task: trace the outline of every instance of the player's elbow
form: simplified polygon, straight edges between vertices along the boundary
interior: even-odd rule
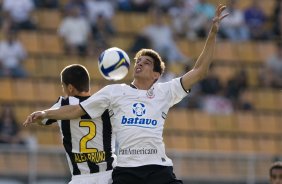
[[[208,69],[203,68],[199,68],[197,69],[193,69],[196,71],[197,81],[203,80],[208,74]]]
[[[80,105],[74,105],[73,108],[74,109],[70,111],[70,113],[72,116],[72,118],[71,119],[80,117],[86,114],[86,112],[82,109]]]
[[[199,80],[202,80],[207,77],[209,71],[208,70],[204,70],[200,72],[199,76]]]
[[[80,105],[69,105],[61,107],[61,110],[60,110],[55,113],[54,117],[52,116],[53,119],[59,119],[63,120],[74,119],[78,118],[84,115],[85,114],[86,114],[82,108],[81,109]]]

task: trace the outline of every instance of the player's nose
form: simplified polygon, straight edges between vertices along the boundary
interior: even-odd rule
[[[140,62],[137,62],[137,66],[142,66],[143,65],[142,61],[138,61]]]

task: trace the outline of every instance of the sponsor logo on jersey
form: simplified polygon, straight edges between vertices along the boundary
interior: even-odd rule
[[[141,103],[136,103],[134,104],[133,105],[133,114],[134,114],[139,117],[140,116],[146,115],[145,114],[146,112],[145,105]]]
[[[134,103],[132,107],[132,112],[135,117],[132,117],[122,116],[121,123],[122,125],[129,126],[136,126],[144,128],[156,128],[157,122],[158,124],[157,120],[146,118],[141,117],[144,116],[146,113],[146,108],[144,104],[142,103]]]
[[[125,149],[119,149],[119,150],[118,154],[121,155],[145,155],[158,154],[158,150],[156,149],[145,148],[135,149],[127,148]]]

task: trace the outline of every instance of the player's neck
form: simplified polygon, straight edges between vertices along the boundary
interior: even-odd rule
[[[144,90],[149,90],[153,84],[151,81],[145,80],[141,80],[143,81],[137,80],[135,79],[132,83],[132,85],[136,87],[137,89]]]
[[[91,96],[91,93],[89,92],[79,92],[74,95],[71,96],[79,96],[84,97]]]

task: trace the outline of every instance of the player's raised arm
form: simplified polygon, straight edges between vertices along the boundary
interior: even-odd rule
[[[211,29],[209,33],[203,50],[196,62],[192,70],[183,75],[182,80],[182,84],[185,89],[191,89],[192,85],[196,83],[205,77],[208,71],[210,64],[211,64],[214,51],[216,42],[216,36],[219,28],[219,24],[221,20],[227,16],[229,14],[221,15],[224,10],[226,7],[225,5],[219,4],[216,10],[215,16],[212,23]]]
[[[50,109],[42,111],[36,111],[29,115],[23,124],[25,126],[32,123],[38,123],[38,122],[43,120],[44,119],[54,119],[58,120],[73,119],[77,118],[87,113],[79,106],[81,105],[67,105],[56,109]]]

